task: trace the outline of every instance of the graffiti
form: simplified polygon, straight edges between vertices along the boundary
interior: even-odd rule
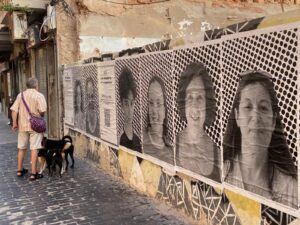
[[[91,149],[87,149],[86,158],[90,159],[91,160],[96,163],[99,163],[100,161],[100,157],[97,152],[92,151]]]
[[[178,23],[180,31],[181,30],[186,30],[189,26],[193,24],[193,22],[189,20],[184,19]]]
[[[218,25],[217,27],[215,27],[211,24],[206,21],[202,21],[200,26],[200,30],[202,31],[206,31],[214,29],[219,29]]]
[[[121,167],[120,166],[118,158],[118,151],[112,148],[109,148],[110,162],[110,166],[112,174],[119,177],[122,177]]]
[[[242,32],[253,30],[257,29],[257,28],[261,22],[264,18],[265,17],[261,17],[261,18],[254,19],[249,21],[239,23],[227,26],[227,27],[220,29],[214,29],[206,31],[204,39],[205,41],[217,39],[221,38],[221,36],[226,35]]]
[[[128,56],[134,55],[136,54],[140,54],[145,52],[143,48],[141,47],[135,47],[137,48],[132,48],[124,50],[123,49],[120,53],[119,51],[119,57]]]
[[[88,147],[86,151],[86,158],[98,164],[100,163],[100,156],[98,150],[100,148],[100,144],[99,142],[95,142],[95,144],[94,148]]]
[[[159,51],[168,50],[169,48],[169,47],[171,40],[164,40],[166,41],[162,41],[151,44],[149,44],[145,46],[144,47],[145,52],[152,52]]]
[[[293,207],[298,210],[297,185],[297,180],[291,176],[294,185],[286,178],[292,174],[296,175],[298,162],[297,157],[297,101],[299,96],[297,84],[298,78],[298,61],[299,25],[257,31],[249,33],[244,31],[255,30],[260,26],[263,18],[258,19],[229,26],[223,29],[216,29],[205,32],[205,40],[223,38],[220,40],[178,49],[162,54],[171,56],[159,60],[158,54],[150,54],[137,57],[118,59],[115,67],[117,76],[119,80],[125,67],[135,75],[131,85],[137,87],[137,91],[132,91],[121,100],[121,87],[129,88],[125,82],[116,83],[118,106],[118,126],[116,130],[121,137],[125,133],[124,124],[126,118],[131,123],[137,138],[133,139],[128,138],[121,144],[129,149],[138,151],[133,157],[128,153],[124,153],[124,162],[121,153],[111,148],[100,156],[97,144],[85,145],[84,149],[86,157],[97,163],[102,162],[115,175],[129,180],[132,185],[142,190],[148,190],[145,186],[151,182],[151,194],[156,193],[156,198],[171,204],[197,220],[204,219],[213,224],[240,224],[255,213],[255,218],[263,224],[289,224],[294,221],[295,217],[269,207],[262,205],[263,198],[282,204]],[[151,166],[145,162],[147,151],[141,152],[140,148],[134,146],[147,143],[146,135],[142,135],[141,127],[146,127],[149,111],[149,98],[153,96],[147,89],[150,85],[150,78],[155,76],[168,79],[173,76],[166,88],[170,88],[170,99],[168,108],[175,110],[170,117],[176,131],[172,133],[172,126],[167,126],[172,140],[176,139],[172,137],[186,128],[188,121],[181,120],[177,111],[179,107],[172,101],[178,94],[180,78],[189,64],[203,62],[209,70],[214,86],[216,95],[218,112],[214,125],[200,132],[202,137],[205,130],[218,147],[223,146],[217,155],[222,157],[224,164],[217,167],[222,169],[224,183],[232,185],[226,187],[226,192],[218,192],[215,188],[200,181],[193,181],[189,184],[186,180],[178,176],[164,174],[156,161],[156,173],[152,173]],[[254,70],[259,79],[275,83],[272,89],[278,98],[279,112],[270,115],[272,127],[266,130],[275,130],[278,137],[278,128],[274,128],[275,115],[279,115],[285,123],[280,140],[286,140],[287,158],[290,162],[290,173],[282,179],[283,175],[279,173],[288,169],[276,170],[279,165],[286,165],[280,156],[278,165],[264,164],[264,171],[269,172],[272,165],[272,173],[259,173],[258,179],[245,179],[254,177],[253,172],[248,176],[243,175],[240,168],[233,163],[239,158],[228,157],[224,153],[228,152],[224,146],[233,146],[235,150],[246,146],[226,140],[227,136],[235,140],[247,140],[247,134],[244,130],[245,135],[233,136],[233,131],[239,131],[237,121],[241,122],[234,107],[237,99],[241,95],[239,82],[249,78],[254,79]],[[242,212],[241,202],[231,197],[230,190],[233,196],[245,197],[254,202],[255,208],[250,214]],[[143,49],[148,52],[168,50],[171,41],[164,41],[145,46]],[[86,111],[93,112],[93,104],[97,99],[94,95],[92,83],[90,87],[85,90],[89,107]],[[97,120],[91,113],[90,117],[82,116],[90,127],[85,132],[94,136],[99,133],[93,126]],[[164,107],[163,85],[150,88],[159,93],[161,101],[154,108]],[[275,144],[270,144],[272,133],[269,138],[260,144],[260,139],[252,139],[259,144],[257,150],[262,146],[274,148]],[[182,173],[181,169],[193,170],[187,167],[182,168],[178,162],[173,170]],[[139,53],[141,49],[123,51],[128,55]],[[74,96],[79,109],[81,100],[79,92]],[[200,145],[196,142],[191,147],[187,148],[189,156],[192,148]],[[198,152],[193,156],[197,161],[195,165],[204,165],[199,163]],[[263,87],[266,99],[271,96]],[[273,152],[283,152],[283,144],[279,144],[281,151]],[[288,202],[287,196],[292,196],[292,201]],[[162,161],[157,152],[155,158]],[[91,76],[87,69],[85,77]],[[255,84],[259,91],[262,85]],[[191,160],[187,160],[186,165],[191,165]],[[85,88],[88,80],[83,80]],[[228,125],[230,121],[234,121],[234,125]],[[253,198],[254,193],[259,198]],[[141,103],[144,107],[140,111]],[[242,34],[234,35],[241,32],[246,32]],[[122,107],[127,109],[125,117],[125,111]],[[268,151],[255,151],[259,153]],[[126,143],[132,143],[132,147]],[[237,209],[235,213],[233,206]],[[161,64],[164,68],[160,69]]]
[[[270,225],[287,225],[289,224],[296,219],[296,218],[281,211],[277,210],[273,208],[267,207],[269,206],[262,205],[261,216],[262,220],[261,225],[267,224]]]
[[[206,214],[208,221],[214,224],[221,224],[236,225],[241,224],[233,209],[231,204],[227,198],[223,192],[223,194],[219,194],[215,191],[213,187],[206,184],[202,182],[198,181],[199,182],[192,182],[192,201],[193,217],[198,220],[200,219],[202,210]]]
[[[158,190],[156,196],[157,199],[170,203],[174,206],[179,209],[184,209],[185,213],[189,215],[191,214],[192,210],[186,187],[182,179],[177,176],[170,176],[165,173],[162,172],[160,179]]]

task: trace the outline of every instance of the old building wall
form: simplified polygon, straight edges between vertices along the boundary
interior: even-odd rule
[[[157,41],[167,39],[196,39],[203,36],[203,31],[211,29],[225,27],[231,24],[246,21],[260,17],[268,16],[299,8],[299,5],[293,4],[279,4],[275,2],[267,1],[261,4],[250,1],[200,1],[182,0],[160,1],[156,4],[155,1],[142,1],[146,4],[141,4],[141,1],[119,1],[119,4],[114,4],[103,1],[80,0],[78,4],[80,7],[78,18],[79,20],[78,29],[80,41],[80,58],[83,59],[93,56],[97,56],[101,53],[120,51],[124,49],[142,46]]]
[[[187,0],[155,1],[117,1],[114,3],[104,1],[88,0],[79,0],[75,1],[67,0],[68,5],[74,14],[74,16],[69,15],[61,4],[57,5],[57,29],[58,65],[68,64],[91,57],[99,57],[100,54],[110,52],[117,52],[129,48],[138,47],[158,41],[168,39],[197,40],[203,36],[203,31],[211,29],[225,27],[231,24],[247,21],[255,18],[274,15],[284,12],[291,11],[300,7],[297,1],[285,1],[284,5],[276,1],[221,1]]]
[[[63,6],[59,3],[56,7],[56,18],[57,24],[56,22],[57,29],[56,36],[58,65],[69,64],[75,62],[79,60],[79,36],[77,22],[78,24],[78,12],[77,7],[75,1],[71,0],[66,0],[68,5],[74,14],[73,16],[69,14],[65,11]]]

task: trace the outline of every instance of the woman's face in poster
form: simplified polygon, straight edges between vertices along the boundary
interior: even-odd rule
[[[95,92],[94,87],[91,81],[88,81],[87,84],[86,94],[87,108],[87,112],[86,110],[87,116],[87,120],[90,132],[94,132],[97,124],[97,117],[95,107],[96,106],[94,102],[95,100]]]
[[[165,118],[165,111],[164,100],[163,91],[161,85],[156,81],[155,81],[151,83],[149,87],[148,100],[149,101],[148,106],[149,118],[151,126],[162,126]]]
[[[265,87],[258,83],[248,85],[242,89],[241,94],[238,110],[235,109],[235,115],[237,122],[237,124],[241,131],[242,138],[242,142],[244,146],[249,146],[268,147],[270,143],[273,131],[275,127],[275,120],[273,112],[271,99],[269,94]]]
[[[187,87],[186,91],[185,104],[185,109],[188,127],[193,127],[198,130],[203,130],[203,127],[206,115],[206,96],[204,84],[202,80],[199,76],[194,76],[194,77],[191,81]]]
[[[129,91],[127,98],[124,98],[121,103],[122,109],[124,113],[124,118],[126,123],[132,123],[133,119],[134,111],[135,100],[132,91]]]

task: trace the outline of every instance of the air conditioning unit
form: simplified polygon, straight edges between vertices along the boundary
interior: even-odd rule
[[[12,13],[12,37],[13,41],[26,41],[27,39],[28,38],[26,33],[27,29],[27,17],[25,13],[15,11],[15,12]]]

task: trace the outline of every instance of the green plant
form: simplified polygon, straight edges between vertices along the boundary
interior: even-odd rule
[[[4,11],[11,12],[16,11],[20,12],[29,13],[31,12],[31,9],[26,6],[24,7],[22,7],[18,4],[6,3],[8,4],[4,4],[0,6],[0,11]]]

